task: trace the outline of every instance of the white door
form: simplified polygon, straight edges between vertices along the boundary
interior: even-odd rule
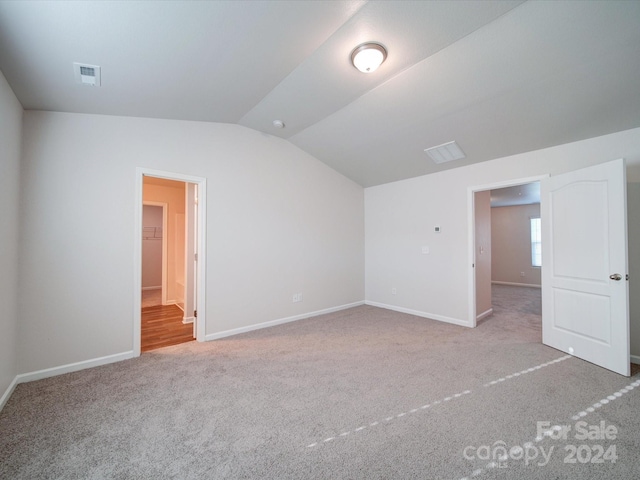
[[[621,159],[541,180],[542,265],[542,303],[543,343],[623,375],[630,376],[626,207],[625,162]]]

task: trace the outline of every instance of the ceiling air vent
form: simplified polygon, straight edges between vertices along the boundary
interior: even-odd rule
[[[73,64],[76,83],[93,86],[100,86],[101,82],[100,67],[93,65],[75,63]]]
[[[435,163],[439,164],[451,161],[465,158],[466,156],[462,150],[455,141],[453,141],[441,145],[429,148],[424,150],[432,159]]]

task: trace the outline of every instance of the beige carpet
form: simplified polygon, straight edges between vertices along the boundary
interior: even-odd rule
[[[149,307],[162,305],[162,291],[159,287],[158,289],[146,290],[142,290],[141,295],[141,308],[145,308]]]
[[[161,349],[135,359],[18,386],[0,416],[0,478],[113,479],[494,479],[640,479],[640,416],[640,380],[625,378],[542,345],[535,302],[518,302],[515,287],[497,287],[494,315],[472,330],[368,306],[364,306],[207,343],[190,343]],[[615,438],[577,439],[579,423],[616,429]],[[556,439],[563,426],[571,428],[565,439]],[[522,291],[523,299],[537,294]]]

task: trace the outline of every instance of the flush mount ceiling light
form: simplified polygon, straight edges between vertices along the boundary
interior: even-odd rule
[[[354,49],[351,55],[351,60],[354,66],[360,71],[364,73],[370,73],[376,70],[385,60],[387,56],[387,51],[382,45],[375,43],[363,43]]]

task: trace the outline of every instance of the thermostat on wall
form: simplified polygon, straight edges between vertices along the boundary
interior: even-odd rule
[[[440,233],[440,226],[435,226],[434,229],[435,233]]]

